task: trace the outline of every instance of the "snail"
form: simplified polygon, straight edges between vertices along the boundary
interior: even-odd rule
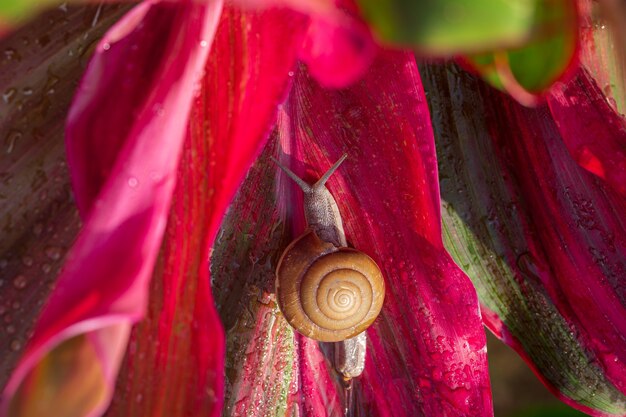
[[[324,184],[346,158],[345,153],[314,185],[309,184],[272,158],[283,171],[300,186],[304,193],[304,204],[307,227],[304,233],[288,245],[279,260],[276,272],[276,295],[279,307],[289,324],[305,336],[323,342],[338,342],[354,338],[370,326],[379,314],[383,304],[385,289],[384,279],[378,266],[368,255],[347,246],[342,222],[337,204]]]

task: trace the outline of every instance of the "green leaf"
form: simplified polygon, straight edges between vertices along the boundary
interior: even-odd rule
[[[576,49],[578,24],[577,11],[568,0],[551,1],[547,0],[541,0],[536,10],[536,20],[546,24],[539,29],[534,31],[528,41],[524,46],[468,56],[467,60],[490,84],[502,90],[506,91],[523,104],[533,104],[535,95],[546,90],[564,74],[574,57]]]
[[[521,45],[534,33],[551,24],[552,15],[541,12],[545,5],[543,0],[424,0],[420,1],[408,0],[358,0],[362,12],[380,38],[384,41],[396,44],[412,46],[419,50],[439,54],[448,54],[484,51],[507,46]]]
[[[0,0],[0,20],[6,23],[15,25],[20,23],[29,18],[34,16],[44,9],[51,6],[64,3],[63,1],[59,0]]]

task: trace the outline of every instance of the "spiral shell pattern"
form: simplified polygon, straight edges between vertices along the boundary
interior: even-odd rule
[[[326,342],[336,342],[356,336],[370,326],[381,310],[384,298],[384,279],[376,263],[366,254],[350,248],[338,248],[331,244],[321,241],[313,231],[309,230],[289,245],[281,257],[277,270],[277,298],[279,306],[288,322],[299,332],[310,338]]]

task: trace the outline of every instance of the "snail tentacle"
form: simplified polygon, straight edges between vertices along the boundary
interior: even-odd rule
[[[299,185],[303,192],[306,193],[310,192],[312,188],[310,184],[298,177],[295,173],[285,166],[281,164],[278,160],[273,157],[270,158],[284,171],[286,175]]]
[[[334,165],[330,168],[327,171],[313,186],[313,188],[317,188],[324,187],[326,182],[330,177],[339,167],[345,160],[348,156],[345,152],[340,158],[340,159],[336,161]]]

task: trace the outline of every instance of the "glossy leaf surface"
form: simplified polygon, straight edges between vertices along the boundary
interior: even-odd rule
[[[0,103],[0,153],[0,226],[2,236],[0,242],[0,312],[3,324],[0,328],[0,389],[5,386],[25,346],[36,319],[53,285],[66,254],[78,231],[80,222],[71,195],[63,142],[64,118],[69,107],[75,86],[84,70],[87,52],[93,44],[115,20],[123,14],[125,8],[119,6],[91,7],[52,11],[26,27],[0,40],[0,50],[4,51],[0,64],[0,89],[2,96]]]
[[[69,416],[98,415],[106,409],[126,345],[131,324],[143,316],[146,303],[147,285],[160,244],[175,178],[176,169],[194,86],[207,54],[207,49],[200,44],[203,39],[210,41],[216,27],[219,5],[176,5],[148,1],[137,7],[115,26],[100,43],[73,104],[66,132],[68,157],[75,186],[77,200],[86,223],[69,255],[62,274],[38,322],[29,345],[3,394],[3,404],[12,416],[39,415],[54,403]],[[117,75],[123,75],[126,84],[118,85]],[[148,41],[145,48],[136,48],[137,42]],[[64,393],[68,394],[59,406],[57,397]],[[115,106],[107,105],[113,94],[116,100]],[[153,146],[155,138],[160,140],[160,147]],[[93,158],[101,150],[103,158]]]
[[[258,161],[251,169],[222,225],[212,258],[213,286],[220,315],[227,330],[226,385],[226,399],[223,415],[301,415],[330,416],[343,414],[343,390],[332,370],[332,364],[323,354],[318,343],[294,333],[275,303],[275,270],[278,259],[290,236],[290,227],[285,221],[286,210],[293,209],[283,201],[276,205],[277,167],[268,157],[277,153],[278,134],[275,130],[267,146]],[[286,116],[281,112],[279,120]]]
[[[291,80],[289,73],[292,69],[306,29],[306,17],[286,11],[242,12],[227,7],[222,14],[219,26],[192,111],[188,135],[178,172],[178,179],[160,258],[151,288],[148,317],[134,331],[116,392],[116,399],[107,416],[143,415],[160,416],[183,415],[219,415],[223,400],[224,334],[215,310],[209,286],[208,262],[210,249],[225,211],[247,169],[267,138],[269,126],[273,123],[277,108]],[[281,48],[275,48],[274,39],[289,39]]]
[[[365,374],[353,383],[353,412],[368,415],[492,415],[486,366],[485,343],[475,296],[471,284],[446,254],[441,241],[434,147],[424,98],[414,60],[409,54],[385,53],[378,57],[362,82],[344,90],[327,90],[319,86],[303,68],[297,73],[291,93],[279,116],[277,138],[279,156],[308,181],[316,179],[345,151],[350,156],[329,181],[329,188],[339,203],[349,242],[379,262],[387,279],[386,301],[381,316],[368,331],[369,343]],[[345,404],[345,394],[326,348],[301,337],[287,343],[276,340],[273,348],[264,348],[270,357],[255,361],[250,345],[274,342],[266,340],[269,328],[277,332],[284,328],[268,293],[273,290],[272,274],[281,250],[303,227],[301,196],[283,176],[274,179],[278,169],[261,160],[253,173],[266,179],[248,178],[234,207],[236,223],[227,230],[221,242],[228,248],[217,251],[216,276],[220,302],[235,352],[227,366],[232,391],[227,395],[231,409],[252,411],[265,386],[287,386],[287,409],[297,408],[301,415],[330,416],[340,412]],[[295,376],[282,366],[259,386],[254,384],[267,365],[288,362],[290,348],[296,355]],[[277,179],[276,207],[267,202],[267,191]],[[247,281],[225,281],[230,273],[240,273]]]
[[[425,66],[422,71],[429,96],[438,148],[445,242],[450,252],[472,279],[481,299],[484,321],[495,334],[518,351],[554,393],[567,403],[594,416],[624,415],[626,408],[624,392],[624,324],[623,279],[625,275],[624,200],[601,180],[582,168],[572,159],[547,106],[530,109],[525,108],[456,67]]]
[[[584,168],[606,181],[608,185],[623,196],[626,196],[626,122],[622,116],[618,114],[591,77],[586,71],[580,69],[570,83],[557,85],[548,97],[549,107],[563,139],[573,158]]]

